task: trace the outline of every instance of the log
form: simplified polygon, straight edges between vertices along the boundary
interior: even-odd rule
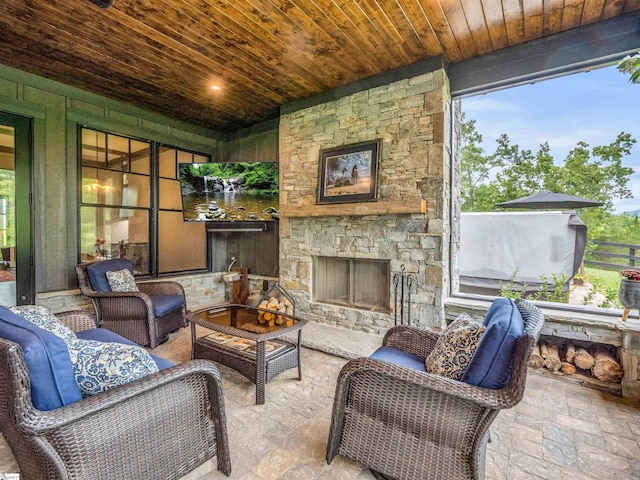
[[[602,381],[613,383],[619,383],[623,377],[624,373],[622,368],[618,362],[613,357],[610,352],[604,349],[594,349],[593,354],[594,361],[595,363],[592,369],[593,376]]]
[[[575,347],[572,343],[567,343],[565,346],[565,361],[569,363],[574,363],[575,356],[576,352]]]
[[[559,348],[557,345],[549,344],[546,346],[547,350],[547,356],[544,360],[545,367],[552,371],[557,371],[561,369],[562,363],[559,357]]]
[[[561,369],[562,373],[566,374],[567,375],[571,375],[576,373],[576,367],[572,364],[568,362],[564,361],[562,363]]]
[[[540,354],[540,349],[538,345],[536,344],[533,349],[529,362],[528,366],[533,369],[539,369],[543,367],[544,365],[544,360]]]
[[[548,355],[547,342],[543,340],[540,340],[539,343],[540,354],[543,359],[546,359]]]
[[[586,349],[582,348],[576,348],[574,362],[577,367],[582,369],[589,370],[595,365],[595,361],[593,357]]]

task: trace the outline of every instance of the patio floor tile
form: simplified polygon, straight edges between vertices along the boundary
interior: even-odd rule
[[[584,387],[579,387],[532,372],[529,376],[524,398],[515,408],[501,412],[492,427],[492,439],[487,448],[487,480],[545,479],[564,480],[613,479],[617,480],[640,479],[640,403]],[[223,366],[219,367],[223,379],[232,464],[231,480],[373,480],[372,474],[358,464],[339,456],[329,466],[325,461],[325,451],[336,379],[346,359],[306,348],[302,352],[303,380],[298,382],[296,369],[285,372],[266,385],[266,405],[255,405],[255,386],[236,372]],[[171,336],[171,340],[153,352],[179,362],[190,359],[190,331],[186,329]],[[368,355],[380,341],[380,337],[339,330],[338,338],[352,349],[346,356]],[[182,480],[222,480],[227,478],[215,469],[215,458],[185,476]],[[0,473],[18,473],[17,465],[7,444],[0,438]],[[322,336],[331,335],[331,327],[305,328],[305,335],[314,339],[316,349]],[[331,348],[334,354],[339,350],[335,337]]]

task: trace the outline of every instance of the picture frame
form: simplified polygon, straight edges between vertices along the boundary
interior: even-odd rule
[[[378,140],[321,150],[320,154],[317,199],[317,204],[360,202],[377,201],[377,190],[379,159],[381,151],[382,141]]]

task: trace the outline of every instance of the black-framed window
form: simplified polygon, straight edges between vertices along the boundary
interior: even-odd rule
[[[84,127],[79,127],[79,156],[81,185],[80,204],[80,225],[79,256],[82,261],[103,260],[113,258],[130,258],[133,262],[136,275],[151,276],[209,269],[207,237],[204,225],[183,222],[177,164],[184,162],[205,162],[210,159],[207,155],[196,153],[146,140],[131,138]]]
[[[158,151],[159,192],[158,197],[158,274],[204,269],[207,268],[207,236],[204,223],[183,222],[182,203],[178,170],[178,163],[203,163],[209,161],[207,156],[167,146],[160,145]]]

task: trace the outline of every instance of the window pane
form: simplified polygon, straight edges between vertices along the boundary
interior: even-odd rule
[[[146,142],[131,140],[131,165],[130,170],[135,173],[148,174],[150,173],[150,144]]]
[[[106,167],[106,151],[105,147],[106,141],[106,134],[88,129],[82,129],[82,144],[81,148],[82,164],[87,166],[102,167]]]
[[[108,135],[107,140],[108,149],[107,156],[107,168],[115,170],[125,171],[129,171],[129,155],[130,151],[129,144],[129,140],[130,139],[114,135]]]
[[[81,256],[83,261],[101,260],[113,258],[129,258],[133,261],[135,273],[144,275],[149,273],[149,256],[148,245],[149,231],[148,210],[142,210],[94,207],[83,207],[81,209]]]
[[[149,177],[130,173],[123,173],[93,168],[83,167],[82,172],[82,203],[110,205],[134,206],[148,208],[150,203]]]
[[[163,209],[182,210],[182,202],[180,190],[180,181],[174,180],[160,179],[159,184],[160,191],[159,194],[159,208]]]
[[[180,151],[179,149],[178,154],[178,163],[192,163],[193,161],[193,154],[190,152]]]
[[[206,241],[205,223],[194,223],[184,222],[181,212],[160,211],[159,216],[158,251],[159,272],[164,273],[203,269],[207,268]]]
[[[177,178],[176,151],[177,150],[166,147],[160,147],[159,160],[159,173],[160,177],[175,179]]]

